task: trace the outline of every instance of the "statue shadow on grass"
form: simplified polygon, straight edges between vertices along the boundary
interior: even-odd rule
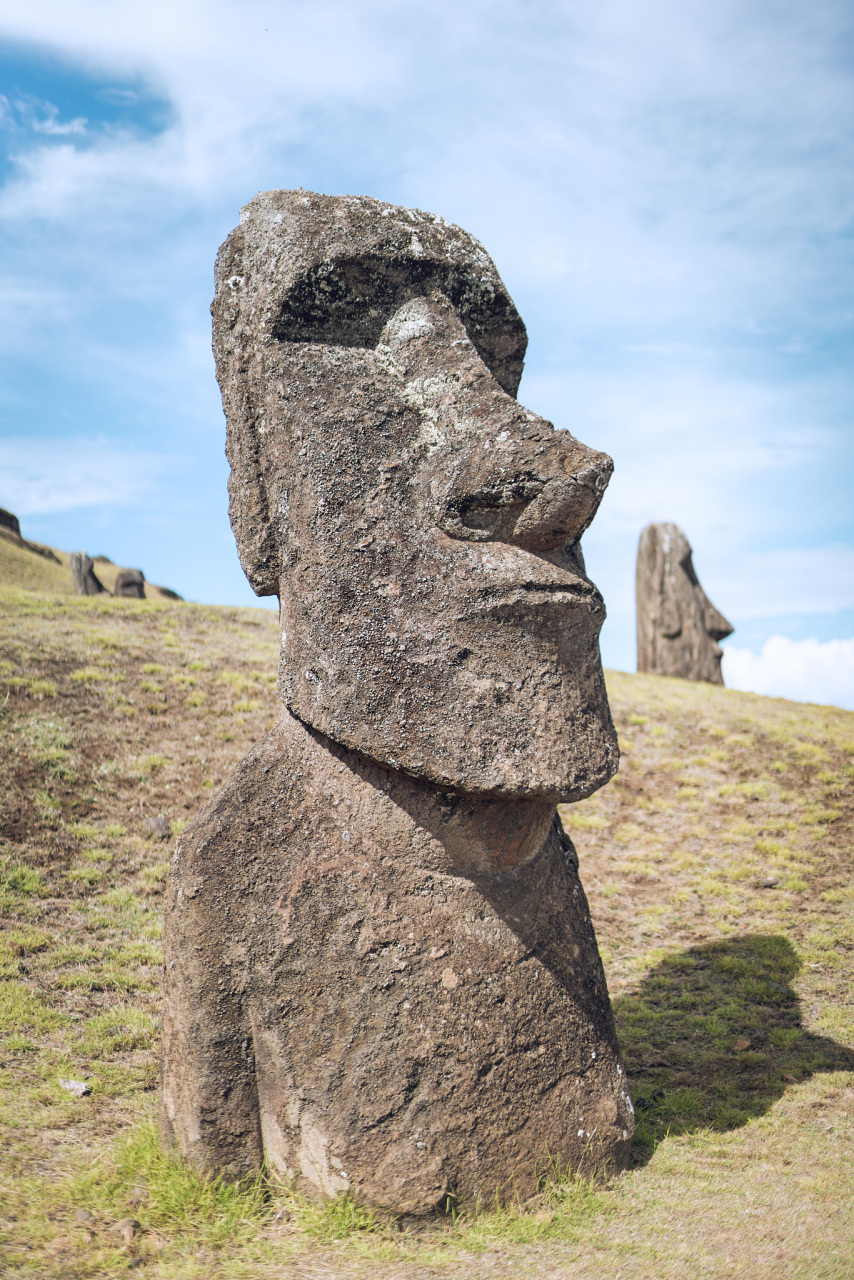
[[[812,1034],[803,1027],[799,1000],[791,985],[802,964],[790,940],[780,935],[754,934],[731,938],[671,954],[647,974],[636,993],[615,996],[611,1001],[637,1119],[632,1162],[643,1165],[666,1134],[732,1130],[767,1112],[788,1087],[818,1072],[854,1071],[854,1052],[828,1038]]]

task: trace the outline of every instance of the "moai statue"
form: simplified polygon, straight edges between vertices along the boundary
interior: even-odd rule
[[[643,528],[639,543],[636,569],[637,671],[722,684],[721,660],[723,653],[718,641],[733,633],[734,628],[708,599],[698,581],[692,560],[692,550],[682,530],[674,523],[653,523]]]
[[[145,580],[143,572],[137,569],[120,569],[116,577],[113,594],[118,597],[145,599]]]
[[[70,566],[74,588],[77,595],[96,595],[104,592],[105,588],[95,574],[92,559],[84,552],[72,552],[70,556]]]
[[[0,508],[0,528],[5,528],[15,535],[20,538],[20,525],[18,517],[11,512],[1,507]]]
[[[326,1196],[349,1190],[363,1202],[398,1212],[427,1213],[453,1194],[458,1204],[532,1194],[549,1160],[588,1171],[625,1165],[634,1125],[604,975],[573,848],[556,817],[556,803],[584,798],[611,779],[619,760],[597,646],[605,605],[585,572],[579,544],[611,475],[612,461],[522,407],[515,398],[526,344],[526,330],[491,260],[476,239],[440,218],[368,199],[278,191],[255,197],[218,254],[213,344],[227,420],[232,524],[244,569],[256,594],[281,597],[280,719],[181,835],[171,866],[166,913],[161,1121],[163,1134],[197,1170],[238,1176],[267,1165]]]

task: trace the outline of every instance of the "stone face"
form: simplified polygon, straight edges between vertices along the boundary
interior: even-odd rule
[[[178,840],[168,887],[161,1115],[163,1133],[197,1169],[241,1175],[263,1161],[329,1196],[344,1190],[398,1212],[427,1212],[452,1191],[461,1202],[531,1193],[550,1158],[584,1170],[624,1164],[633,1125],[605,982],[573,849],[556,819],[555,802],[585,797],[614,775],[618,757],[597,647],[605,606],[586,575],[578,541],[594,516],[613,464],[515,401],[526,341],[524,327],[490,259],[475,239],[438,218],[363,198],[331,198],[298,191],[257,196],[218,255],[213,344],[227,418],[232,521],[243,566],[255,591],[281,599],[281,719]]]
[[[146,819],[145,826],[146,830],[151,838],[162,840],[166,840],[171,838],[171,827],[169,822],[163,814]]]
[[[525,329],[493,264],[478,241],[440,219],[362,198],[333,198],[301,192],[272,192],[254,199],[219,253],[213,309],[215,355],[228,425],[231,516],[242,564],[256,593],[281,596],[281,688],[285,702],[302,720],[351,748],[444,785],[561,800],[586,796],[613,776],[618,760],[597,647],[605,605],[586,575],[577,542],[592,519],[611,473],[611,461],[522,407],[515,398],[526,342]]]
[[[98,595],[106,590],[95,574],[92,559],[84,552],[72,552],[70,556],[70,567],[75,590],[78,595]]]
[[[140,569],[121,569],[116,576],[113,594],[117,597],[144,599],[145,595],[144,585],[145,581],[144,575]]]
[[[636,590],[638,671],[722,684],[720,640],[731,634],[734,628],[709,600],[699,583],[692,562],[692,550],[682,530],[674,523],[653,523],[643,529],[639,541],[636,571]]]

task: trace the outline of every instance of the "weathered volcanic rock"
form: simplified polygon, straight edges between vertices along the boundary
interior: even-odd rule
[[[95,574],[92,559],[84,552],[72,552],[70,556],[70,567],[75,590],[78,595],[98,595],[106,590]]]
[[[717,642],[733,633],[733,627],[708,599],[698,581],[692,560],[692,550],[683,532],[674,523],[653,523],[643,529],[639,542],[636,572],[637,650],[638,671],[723,684],[721,669],[722,650]]]
[[[113,594],[118,597],[145,599],[145,578],[141,570],[135,569],[121,569],[116,576]]]
[[[0,537],[58,564],[63,563],[51,548],[25,539],[21,536],[19,520],[14,514],[0,507]]]
[[[168,840],[171,836],[171,827],[169,822],[163,814],[146,819],[145,827],[151,838],[162,840]]]
[[[610,779],[619,760],[597,648],[604,603],[585,572],[579,544],[611,475],[612,461],[519,405],[515,398],[526,342],[524,327],[493,264],[477,241],[441,218],[364,199],[297,192],[270,192],[253,200],[218,255],[213,343],[227,420],[232,522],[244,570],[257,594],[280,596],[282,718],[220,793],[184,831],[173,862],[167,911],[162,1116],[164,1134],[200,1170],[241,1172],[269,1163],[330,1195],[343,1188],[396,1211],[427,1211],[452,1188],[461,1200],[530,1192],[549,1157],[583,1168],[624,1163],[633,1126],[603,974],[571,847],[556,822],[555,802],[581,799]]]
[[[0,528],[8,529],[13,533],[20,537],[20,524],[17,516],[5,509],[0,508]]]
[[[262,1161],[331,1195],[349,1189],[365,1201],[401,1212],[426,1212],[453,1189],[460,1202],[532,1194],[549,1158],[587,1171],[625,1163],[633,1124],[605,981],[573,848],[548,804],[507,801],[480,807],[480,838],[460,839],[471,798],[435,795],[431,787],[337,747],[287,713],[180,837],[169,883],[162,1109],[165,1130],[196,1168],[245,1174]],[[538,832],[534,857],[516,862],[532,828]]]

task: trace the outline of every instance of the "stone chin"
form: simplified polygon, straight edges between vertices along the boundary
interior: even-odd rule
[[[605,610],[596,591],[587,601],[566,603],[552,596],[538,602],[492,599],[476,608],[446,608],[436,599],[428,611],[396,598],[413,625],[404,626],[395,615],[382,622],[357,611],[344,616],[333,635],[283,597],[280,687],[285,704],[301,721],[334,741],[379,763],[452,791],[562,802],[581,800],[608,782],[618,769],[619,752],[605,687],[597,641]]]

